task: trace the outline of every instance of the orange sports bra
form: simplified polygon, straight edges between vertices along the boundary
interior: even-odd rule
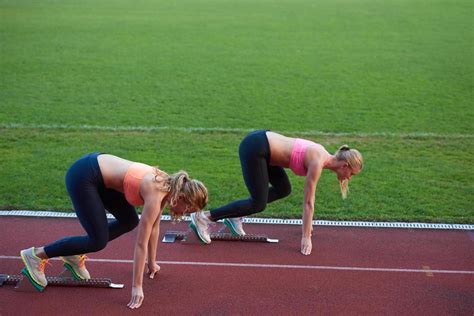
[[[143,205],[144,201],[140,194],[140,187],[141,181],[147,173],[151,173],[156,174],[156,168],[150,166],[145,164],[139,163],[132,163],[129,167],[124,177],[123,184],[123,191],[126,199],[131,205],[136,206]]]

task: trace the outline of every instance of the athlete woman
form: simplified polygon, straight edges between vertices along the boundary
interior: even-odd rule
[[[108,154],[92,153],[82,157],[71,166],[66,174],[66,186],[78,218],[87,235],[81,236],[66,237],[42,247],[22,250],[21,255],[25,265],[24,271],[34,286],[41,290],[48,285],[44,270],[47,259],[60,256],[66,266],[78,279],[89,279],[90,275],[85,266],[85,254],[103,249],[108,242],[132,230],[138,225],[138,231],[134,254],[133,275],[131,297],[128,307],[133,309],[140,307],[144,299],[143,278],[146,264],[150,279],[161,269],[156,263],[156,251],[158,242],[160,218],[164,208],[168,206],[172,215],[178,217],[185,213],[200,210],[207,204],[208,194],[206,187],[198,180],[190,179],[187,173],[183,171],[170,175],[152,166],[127,160]],[[143,204],[143,208],[140,221],[135,208]],[[105,209],[114,216],[115,220],[108,222]]]
[[[321,145],[304,139],[292,138],[270,131],[256,131],[247,135],[242,141],[239,147],[239,154],[244,181],[250,194],[249,198],[232,202],[224,206],[208,211],[203,211],[191,214],[191,226],[202,242],[207,243],[211,242],[207,226],[212,222],[222,219],[235,235],[245,235],[242,225],[241,217],[263,211],[268,203],[288,196],[291,192],[291,185],[284,168],[289,168],[297,175],[306,177],[304,188],[303,223],[301,246],[301,254],[310,255],[312,248],[311,236],[312,232],[312,222],[314,211],[316,187],[323,169],[328,169],[335,172],[339,181],[343,198],[346,198],[349,178],[360,172],[363,166],[363,160],[360,152],[345,145],[341,146],[333,156]]]

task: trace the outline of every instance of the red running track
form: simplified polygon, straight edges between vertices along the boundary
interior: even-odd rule
[[[125,289],[77,288],[47,287],[43,293],[24,293],[14,291],[12,286],[0,287],[0,316],[58,314],[68,315],[119,315],[132,313],[165,315],[474,315],[474,231],[365,228],[315,227],[312,256],[299,255],[299,247],[301,227],[293,225],[268,225],[246,224],[245,228],[248,233],[264,233],[281,241],[277,244],[244,242],[213,242],[210,246],[195,242],[166,244],[159,242],[158,255],[161,272],[154,280],[144,279],[145,302],[139,310],[131,311],[126,306],[130,297],[133,250],[136,230],[112,242],[102,251],[89,255],[88,267],[93,277],[107,277],[118,283],[125,283]],[[77,219],[34,218],[22,217],[1,217],[0,222],[0,274],[18,274],[23,266],[18,251],[31,246],[40,246],[66,235],[83,234]],[[186,222],[176,225],[162,221],[161,233],[170,230],[187,230]],[[60,261],[52,260],[46,271],[48,275],[55,275],[62,271]]]

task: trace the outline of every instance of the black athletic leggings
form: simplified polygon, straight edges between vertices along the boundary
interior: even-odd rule
[[[291,185],[284,168],[276,166],[270,166],[270,150],[268,140],[266,135],[266,131],[256,131],[247,135],[240,144],[239,149],[239,154],[242,170],[244,180],[250,194],[250,198],[232,202],[224,206],[211,210],[211,217],[213,221],[225,218],[238,217],[245,216],[263,211],[268,203],[288,196],[291,192]]]
[[[66,187],[75,210],[81,224],[88,235],[82,236],[74,236],[63,238],[45,246],[44,250],[49,258],[53,257],[75,255],[98,251],[104,248],[108,242],[133,229],[138,225],[139,218],[134,207],[127,202],[123,193],[110,189],[105,188],[102,176],[97,159],[100,153],[92,153],[82,157],[71,166],[66,174]],[[106,208],[115,218],[115,220],[108,221],[106,215]]]

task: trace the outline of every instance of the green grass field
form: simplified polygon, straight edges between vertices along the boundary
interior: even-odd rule
[[[362,173],[351,181],[349,199],[342,201],[334,173],[324,172],[317,189],[316,218],[325,219],[474,223],[473,199],[474,193],[474,116],[473,97],[474,75],[474,26],[471,20],[474,7],[473,1],[425,0],[232,0],[50,1],[0,0],[0,208],[72,210],[62,180],[69,164],[86,152],[101,151],[159,166],[169,173],[185,168],[192,176],[204,181],[210,190],[210,208],[246,196],[238,162],[237,145],[249,129],[269,129],[313,140],[333,151],[344,142],[363,152],[366,164]],[[294,193],[287,199],[273,203],[260,216],[295,218],[301,217],[303,179],[289,173]]]

